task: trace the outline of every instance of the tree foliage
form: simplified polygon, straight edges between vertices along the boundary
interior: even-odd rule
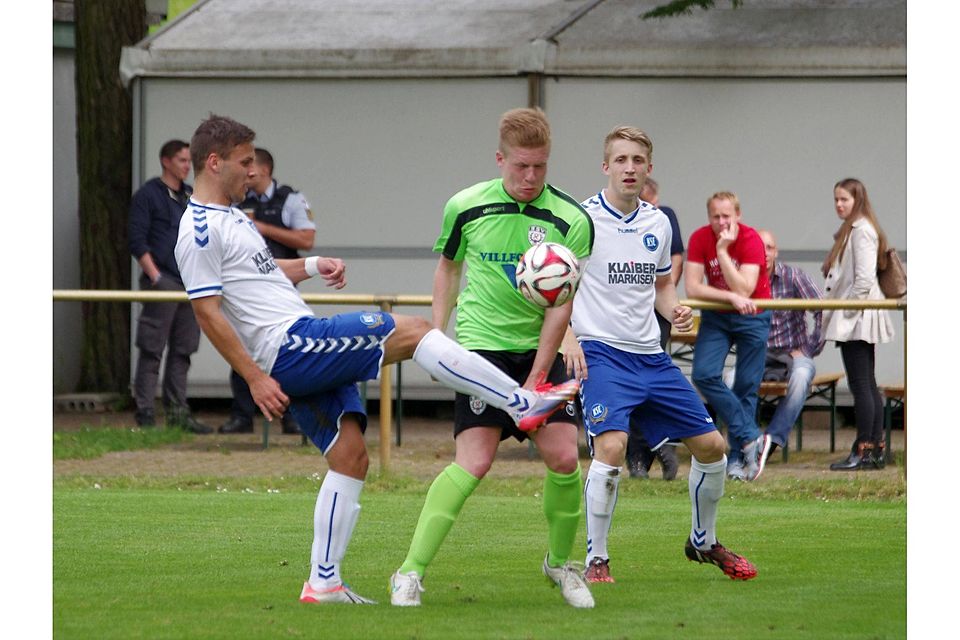
[[[713,8],[715,4],[715,0],[672,0],[665,4],[659,5],[653,9],[642,14],[643,19],[672,17],[680,15],[688,15],[693,13],[693,9],[697,7],[701,9],[706,10]],[[743,0],[730,0],[732,7],[736,9],[743,5]]]
[[[76,50],[77,147],[79,190],[81,288],[86,289],[129,289],[131,280],[131,261],[127,244],[127,222],[131,191],[132,122],[131,97],[121,84],[118,70],[121,48],[138,42],[146,33],[144,0],[76,0],[75,7]],[[83,307],[83,345],[79,388],[84,391],[124,391],[128,387],[130,367],[130,308],[128,303],[104,303],[84,302]]]

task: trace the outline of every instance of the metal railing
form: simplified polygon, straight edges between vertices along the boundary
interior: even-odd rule
[[[813,310],[820,309],[881,309],[901,312],[904,336],[903,355],[904,406],[906,402],[907,375],[907,299],[869,300],[815,300],[793,299],[756,300],[757,308],[774,310],[791,309]],[[300,296],[309,305],[340,305],[375,306],[385,312],[392,312],[395,307],[412,306],[432,306],[432,295],[344,294],[320,294],[304,293]],[[164,292],[112,290],[53,290],[53,302],[187,302],[188,298],[185,292]],[[392,377],[390,367],[382,367],[380,378],[380,471],[389,471],[391,455],[391,437],[393,428]],[[726,304],[685,298],[681,303],[697,310],[732,310],[733,306]],[[398,411],[402,402],[402,391],[398,383],[397,392]],[[904,428],[906,431],[906,413],[904,413]]]

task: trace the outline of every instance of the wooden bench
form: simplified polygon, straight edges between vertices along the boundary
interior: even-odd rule
[[[885,399],[884,414],[885,444],[886,442],[885,455],[886,462],[892,461],[891,433],[892,425],[892,415],[895,410],[904,407],[905,401],[905,385],[886,385],[880,387],[881,392]],[[904,442],[906,442],[906,422],[904,419]]]
[[[830,411],[830,452],[835,451],[836,409],[836,384],[845,377],[843,373],[825,373],[814,375],[806,401],[818,398],[827,399],[828,406],[819,406],[809,407],[810,410],[821,409],[826,409]],[[758,406],[758,415],[761,406],[775,406],[780,399],[786,396],[788,385],[787,381],[781,382],[765,381],[760,384],[758,392],[759,399]],[[801,411],[795,424],[796,442],[796,447],[798,451],[802,450],[803,411]],[[783,448],[783,460],[788,461],[788,442]],[[809,409],[805,404],[804,410]]]

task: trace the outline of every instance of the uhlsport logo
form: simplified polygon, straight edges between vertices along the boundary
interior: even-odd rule
[[[546,228],[538,225],[531,225],[528,230],[528,239],[531,245],[539,244],[545,240],[547,231]]]
[[[360,321],[366,326],[372,328],[380,326],[384,324],[384,320],[381,313],[368,312],[360,313]]]
[[[593,423],[598,423],[603,422],[606,418],[608,413],[608,409],[600,403],[596,403],[590,410],[590,418]]]
[[[469,406],[471,410],[474,414],[479,416],[485,411],[486,407],[486,402],[481,399],[471,395],[469,398]]]
[[[571,400],[566,403],[564,410],[570,418],[575,417],[576,411],[574,403]]]
[[[651,233],[648,233],[643,236],[642,240],[645,248],[651,252],[655,252],[659,245],[659,241],[655,235]]]

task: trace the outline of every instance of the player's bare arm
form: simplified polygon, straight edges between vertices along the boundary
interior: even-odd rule
[[[540,334],[537,351],[528,377],[524,384],[524,388],[533,389],[541,375],[546,375],[552,366],[561,343],[568,328],[573,307],[572,298],[562,305],[545,309],[544,319]]]
[[[668,318],[676,329],[681,332],[686,332],[691,330],[693,326],[693,314],[691,308],[680,304],[672,276],[668,275],[658,276],[655,281],[655,308],[664,318]]]
[[[266,224],[260,221],[254,220],[255,225],[262,236],[276,241],[284,245],[295,249],[304,250],[309,250],[313,248],[315,239],[315,229],[289,229],[275,225]]]
[[[566,371],[568,376],[573,376],[579,380],[583,380],[587,378],[587,366],[583,351],[572,329],[572,327],[568,326],[564,335],[561,345]]]
[[[435,328],[445,331],[459,293],[463,262],[450,260],[442,255],[438,261],[434,276],[432,295],[432,321]]]
[[[286,259],[279,259],[275,261],[288,278],[295,284],[319,274],[326,282],[327,286],[337,289],[342,289],[346,284],[345,270],[346,266],[342,259],[317,256],[311,256],[306,258]],[[315,268],[316,273],[312,272]]]
[[[191,300],[193,310],[201,329],[221,355],[248,384],[254,401],[268,420],[282,416],[289,404],[289,399],[275,380],[261,370],[245,350],[234,330],[221,311],[221,296],[208,296]]]

